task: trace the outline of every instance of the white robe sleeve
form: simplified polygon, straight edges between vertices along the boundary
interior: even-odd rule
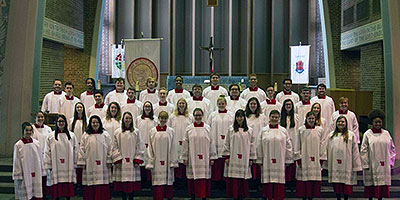
[[[353,134],[354,137],[352,141],[352,160],[353,158],[352,165],[352,171],[361,171],[362,169],[361,161],[360,157],[360,153],[358,147],[357,139],[355,135]]]
[[[286,164],[290,164],[293,163],[293,148],[290,136],[289,135],[286,130],[285,128],[286,140],[286,145],[285,162]]]
[[[19,150],[17,145],[14,145],[13,162],[13,166],[12,179],[15,180],[22,180],[23,178],[23,172],[21,158]]]
[[[249,127],[248,131],[250,135],[250,143],[251,141],[250,148],[250,158],[248,159],[252,160],[256,160],[257,158],[256,148],[257,146],[256,141],[256,137],[252,129]]]
[[[393,167],[395,163],[396,151],[395,146],[392,139],[390,139],[390,143],[389,156],[389,160],[391,167]]]
[[[41,111],[44,112],[48,111],[48,105],[49,99],[49,95],[45,95],[45,96],[42,103]]]
[[[74,165],[75,169],[77,167],[78,155],[78,151],[79,147],[77,139],[75,135],[74,134],[73,141],[73,147],[74,161]]]
[[[232,127],[230,127],[227,135],[226,138],[224,145],[224,150],[222,154],[223,156],[230,157],[230,138],[232,134],[233,130],[234,131]]]
[[[210,140],[211,138],[209,150],[210,154],[210,160],[216,160],[218,158],[216,149],[216,145],[215,141],[216,142],[212,135],[210,130],[208,131]]]
[[[256,163],[258,164],[262,164],[263,160],[263,150],[262,141],[262,137],[264,130],[262,130],[261,134],[259,134],[256,146],[256,152],[257,156]]]
[[[47,170],[51,170],[52,168],[52,161],[51,157],[52,159],[51,152],[51,138],[53,137],[47,137],[45,142],[44,155],[44,168]]]
[[[175,136],[175,132],[172,128],[171,135],[172,138],[171,139],[172,144],[171,145],[170,152],[169,156],[170,154],[170,167],[173,168],[178,168],[179,166],[178,161],[178,157],[176,148],[177,144],[175,137],[176,135]]]
[[[320,155],[320,160],[322,160],[326,161],[327,159],[327,153],[326,144],[325,137],[325,133],[323,132],[325,132],[321,127],[320,138],[320,146],[319,150],[320,154],[319,157]]]
[[[359,129],[359,125],[357,120],[357,116],[354,114],[352,118],[353,130],[350,130],[355,134],[357,138],[357,142],[360,143],[360,138]]]
[[[86,152],[85,145],[86,147],[87,136],[83,135],[81,139],[80,144],[78,151],[78,159],[77,164],[80,165],[86,165]]]
[[[154,129],[152,129],[149,134],[149,141],[147,151],[147,163],[145,167],[147,169],[153,169],[154,167],[154,161],[155,157],[153,147],[154,149],[153,144],[153,138],[155,134],[153,130]]]
[[[106,136],[105,140],[107,144],[108,148],[107,157],[107,163],[109,163],[111,164],[123,159],[119,151],[115,148],[113,146],[112,138],[110,136]]]
[[[365,169],[369,169],[369,162],[370,164],[369,157],[369,143],[368,139],[369,135],[367,134],[365,134],[363,138],[360,151],[360,155],[362,164],[362,168]]]
[[[189,153],[189,143],[188,145],[189,139],[188,135],[190,130],[191,129],[187,128],[184,134],[183,143],[182,153],[181,156],[181,160],[186,161],[188,161]]]
[[[300,128],[299,130],[295,136],[294,146],[293,151],[293,160],[296,160],[294,161],[301,159],[301,139],[300,135],[301,133]]]
[[[144,161],[144,144],[141,140],[139,135],[137,134],[136,144],[135,159]]]

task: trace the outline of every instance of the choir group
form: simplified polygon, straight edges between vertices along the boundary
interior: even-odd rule
[[[103,92],[95,89],[95,82],[91,77],[86,80],[87,90],[78,98],[73,95],[74,85],[69,82],[65,83],[63,92],[61,80],[54,80],[54,91],[47,94],[33,124],[26,122],[22,124],[22,138],[14,145],[13,176],[15,187],[16,199],[41,199],[45,194],[55,199],[74,196],[74,184],[83,184],[83,199],[111,199],[110,186],[112,182],[114,191],[122,192],[122,199],[133,199],[135,192],[141,190],[142,185],[151,182],[154,199],[172,199],[174,180],[187,182],[187,191],[192,199],[210,197],[211,183],[224,183],[228,197],[242,199],[249,196],[249,182],[260,188],[264,199],[284,199],[285,187],[295,192],[297,196],[307,200],[321,195],[322,168],[327,170],[328,182],[332,184],[338,199],[347,199],[352,193],[352,186],[357,184],[357,172],[363,171],[365,191],[364,196],[370,198],[388,198],[391,179],[391,171],[395,158],[395,147],[390,133],[383,128],[384,112],[375,109],[368,114],[373,127],[360,136],[356,114],[348,109],[349,100],[345,97],[339,99],[337,112],[333,99],[326,95],[326,85],[320,84],[317,88],[317,96],[312,98],[309,88],[302,89],[300,96],[292,91],[292,82],[289,78],[283,81],[284,90],[275,95],[274,86],[267,86],[265,91],[257,86],[257,77],[254,73],[249,76],[250,87],[241,92],[238,84],[229,85],[229,92],[219,85],[220,75],[213,73],[210,77],[210,86],[203,90],[202,85],[193,85],[191,94],[183,88],[183,77],[177,76],[175,80],[176,88],[170,91],[164,88],[156,89],[158,83],[152,78],[147,78],[147,89],[140,92],[138,100],[134,88],[125,88],[124,78],[116,79],[115,89],[104,97]],[[44,123],[45,113],[58,113],[54,131]]]

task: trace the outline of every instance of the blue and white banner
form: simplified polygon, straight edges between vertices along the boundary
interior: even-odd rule
[[[125,51],[123,45],[112,44],[112,78],[121,78],[119,77],[125,78]]]
[[[308,84],[309,82],[309,63],[310,45],[306,45],[302,46],[292,46],[290,47],[291,53],[291,64],[290,71],[291,77],[293,84]]]

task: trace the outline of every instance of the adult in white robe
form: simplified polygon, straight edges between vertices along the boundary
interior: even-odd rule
[[[147,89],[144,90],[140,92],[139,99],[142,102],[150,101],[153,105],[157,103],[159,101],[158,94],[158,90],[155,88],[157,87],[157,83],[155,79],[151,77],[149,77],[146,82]]]
[[[104,129],[105,129],[112,139],[117,129],[121,127],[121,109],[118,103],[117,102],[113,102],[109,104],[107,112],[106,117],[102,120]]]
[[[96,115],[100,117],[100,119],[101,119],[105,118],[108,107],[104,102],[103,95],[104,94],[100,91],[95,91],[94,93],[94,97],[96,102],[94,105],[89,108],[88,109],[88,113],[87,117],[89,118],[94,115]]]
[[[180,76],[176,76],[175,81],[175,89],[170,90],[168,93],[167,101],[173,105],[176,106],[177,103],[179,99],[183,98],[186,99],[191,97],[190,93],[182,87],[183,83],[183,78]]]
[[[130,112],[132,114],[134,121],[134,126],[136,126],[135,121],[136,118],[140,115],[141,115],[143,107],[143,103],[135,98],[135,90],[132,88],[128,88],[127,91],[128,100],[123,104],[119,106],[121,106],[122,114],[126,112]]]
[[[312,105],[310,100],[305,101],[301,100],[295,104],[295,111],[297,111],[299,122],[299,124],[304,125],[305,120],[306,116],[307,113],[311,111],[311,109]]]
[[[53,85],[54,91],[47,93],[44,98],[42,104],[41,111],[45,113],[58,113],[58,102],[59,98],[64,97],[65,93],[66,94],[63,90],[62,92],[62,82],[59,80],[55,80]]]
[[[24,199],[41,198],[43,197],[42,188],[42,175],[45,173],[43,165],[42,154],[39,142],[31,137],[33,133],[33,127],[29,122],[25,122],[22,124],[23,136],[20,140],[18,140],[14,146],[13,161],[13,165],[12,178],[14,181],[15,199]]]
[[[277,99],[269,99],[267,98],[266,100],[260,103],[262,111],[262,112],[265,116],[269,116],[269,115],[272,110],[276,110],[281,111],[282,106],[283,105],[275,100]],[[267,118],[268,120],[269,123],[269,118]]]
[[[44,153],[45,141],[49,134],[50,135],[52,131],[52,130],[50,127],[44,124],[44,113],[41,111],[39,111],[36,115],[35,119],[35,123],[33,125],[33,133],[32,138],[36,139],[39,143],[41,148],[41,152]]]
[[[190,98],[186,99],[186,101],[188,105],[189,113],[193,113],[193,112],[195,108],[199,108],[203,111],[204,115],[204,121],[207,121],[208,115],[210,113],[210,100],[202,96],[202,87],[199,85],[194,85],[192,88],[193,96]]]
[[[324,131],[324,142],[326,140],[330,132],[330,128],[328,120],[322,117],[321,103],[320,105],[318,102],[314,102],[310,110],[316,114],[316,125],[322,127]]]
[[[112,102],[116,102],[120,104],[120,105],[126,102],[126,100],[128,97],[125,90],[125,80],[122,78],[118,78],[115,83],[115,90],[112,91],[107,94],[104,101],[105,104],[108,105]]]
[[[330,132],[334,131],[335,127],[336,120],[337,120],[339,116],[345,116],[347,120],[349,130],[353,132],[357,137],[357,140],[359,144],[360,142],[359,127],[358,120],[356,114],[348,109],[348,107],[349,99],[345,97],[341,97],[339,100],[339,110],[335,111],[332,115],[330,119],[331,119],[329,125],[330,123]]]
[[[202,96],[203,96],[209,100],[210,100],[210,103],[208,112],[210,113],[216,110],[217,110],[217,98],[223,95],[226,97],[228,96],[228,93],[226,89],[219,85],[220,74],[212,73],[210,76],[210,86],[204,89]]]
[[[155,104],[154,105],[154,113],[157,117],[161,111],[164,111],[167,112],[170,116],[174,110],[174,106],[173,104],[168,102],[167,99],[168,92],[165,88],[161,88],[159,91],[159,102]]]
[[[319,84],[317,87],[318,95],[312,98],[311,99],[312,104],[316,103],[317,101],[321,106],[321,117],[327,120],[331,119],[332,114],[335,112],[335,104],[332,98],[326,95],[326,85],[324,84]],[[330,123],[330,121],[327,122]],[[327,125],[330,126],[330,124]]]
[[[285,79],[283,82],[284,89],[276,95],[276,100],[281,103],[282,103],[287,99],[291,99],[293,102],[295,104],[300,101],[300,98],[298,94],[292,91],[292,80],[290,79]]]
[[[240,94],[240,88],[238,84],[231,84],[229,87],[229,97],[225,97],[225,98],[227,102],[227,110],[231,111],[232,113],[236,113],[236,111],[240,109],[245,110],[245,109],[247,102],[247,101],[239,96]]]
[[[95,86],[95,80],[92,78],[87,78],[85,82],[88,89],[80,94],[80,98],[81,102],[85,105],[86,111],[86,116],[88,116],[88,108],[89,108],[95,104],[94,94]]]
[[[255,97],[257,98],[259,102],[262,102],[266,100],[267,96],[264,90],[258,87],[257,83],[258,83],[257,75],[255,74],[250,74],[249,77],[249,87],[244,90],[241,94],[240,97],[246,100],[246,103],[250,98]]]

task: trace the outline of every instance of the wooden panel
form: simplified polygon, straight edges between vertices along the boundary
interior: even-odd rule
[[[332,97],[335,103],[336,111],[338,108],[338,102],[339,98],[344,97],[350,98],[349,99],[349,110],[350,110],[356,113],[357,117],[362,116],[368,116],[368,114],[372,109],[372,102],[373,92],[371,91],[357,91],[353,89],[340,89],[337,88],[333,89],[328,89],[328,95]]]

